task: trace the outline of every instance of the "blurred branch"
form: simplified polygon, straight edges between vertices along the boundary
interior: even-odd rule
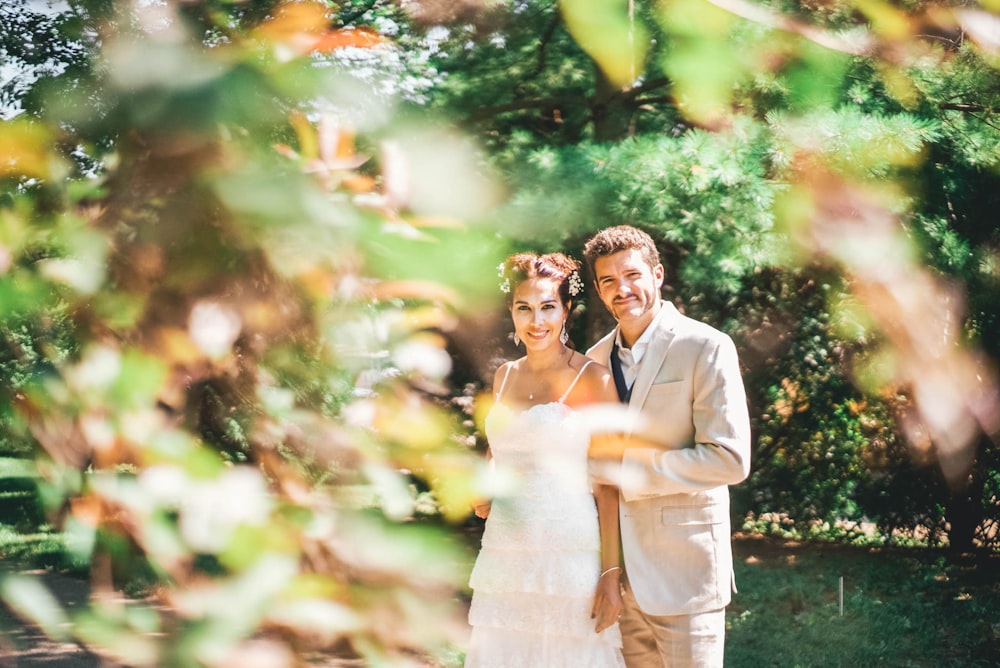
[[[712,4],[731,13],[746,19],[769,27],[794,33],[829,49],[857,56],[870,55],[874,52],[875,42],[870,33],[865,33],[857,39],[849,40],[837,35],[765,7],[760,6],[746,0],[707,0]]]

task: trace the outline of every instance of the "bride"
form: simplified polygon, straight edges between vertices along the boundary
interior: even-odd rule
[[[499,268],[514,327],[515,344],[524,343],[526,356],[499,366],[493,383],[495,402],[485,422],[492,466],[517,480],[512,492],[476,507],[477,515],[487,518],[480,551],[469,580],[473,593],[469,615],[472,632],[465,667],[624,667],[617,619],[621,612],[618,498],[617,488],[592,484],[588,476],[589,437],[581,412],[587,405],[618,402],[610,371],[567,346],[566,322],[575,296],[583,290],[577,262],[560,253],[538,255],[526,253],[511,256]]]

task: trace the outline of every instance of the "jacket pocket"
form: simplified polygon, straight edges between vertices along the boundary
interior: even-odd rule
[[[689,611],[706,611],[725,606],[729,602],[732,580],[729,541],[728,513],[723,505],[663,506],[660,511],[660,526],[656,532],[655,550],[664,565],[662,585],[672,601]]]
[[[649,395],[665,397],[680,394],[684,391],[686,383],[682,380],[662,382],[650,384]]]
[[[728,509],[725,505],[717,504],[707,504],[691,506],[668,506],[661,508],[661,524],[668,527],[708,525],[720,524],[728,520]]]

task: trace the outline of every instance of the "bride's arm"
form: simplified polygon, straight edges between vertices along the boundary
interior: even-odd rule
[[[601,551],[601,573],[597,584],[592,612],[592,616],[596,621],[595,631],[599,633],[614,624],[620,615],[623,605],[620,584],[621,571],[619,527],[619,494],[617,488],[602,484],[595,486],[594,491],[600,527]]]
[[[486,519],[489,515],[491,508],[491,501],[487,499],[479,499],[473,502],[473,509],[476,516],[482,519]],[[491,452],[489,448],[487,448],[486,459],[491,475],[494,470],[494,464]]]
[[[622,573],[620,547],[619,492],[617,487],[595,481],[592,487],[597,509],[600,530],[601,570],[595,593],[592,616],[595,620],[595,631],[599,633],[617,622],[623,607],[620,581]],[[617,404],[617,396],[610,374],[605,368],[601,367],[594,376],[594,382],[591,386],[596,403],[605,404]]]
[[[509,362],[506,362],[496,369],[493,385],[493,397],[494,401],[497,399],[507,373]],[[486,519],[490,512],[492,502],[488,499],[478,499],[473,502],[473,510],[475,515],[482,519]],[[491,474],[494,469],[494,464],[489,446],[486,453],[486,458]]]

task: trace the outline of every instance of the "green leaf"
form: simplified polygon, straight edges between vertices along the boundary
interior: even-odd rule
[[[69,620],[60,603],[40,578],[22,574],[6,574],[0,581],[0,594],[4,599],[16,612],[37,625],[51,638],[58,640],[68,640],[71,634]]]

